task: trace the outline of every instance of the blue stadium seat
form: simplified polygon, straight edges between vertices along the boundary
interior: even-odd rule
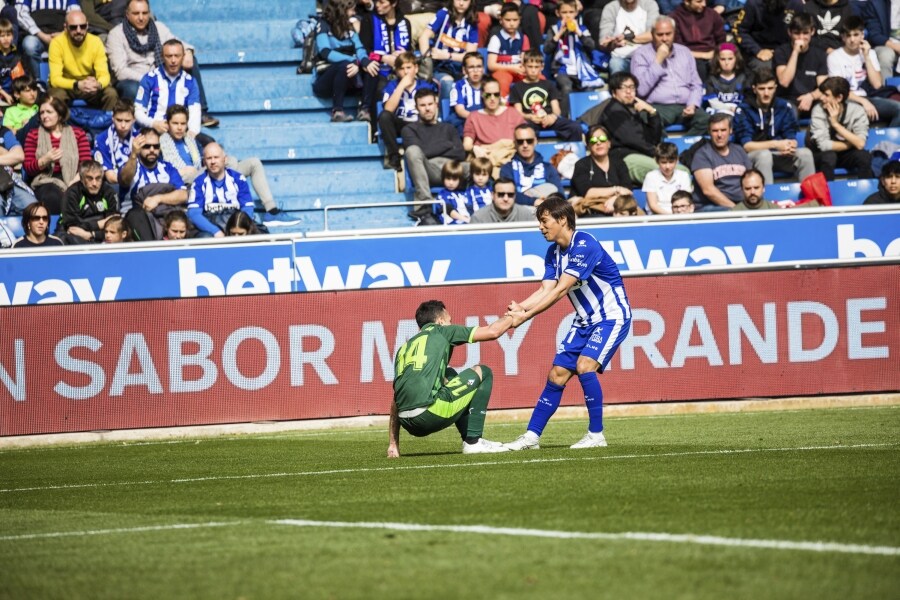
[[[887,86],[888,86],[900,89],[900,77],[891,77],[886,79],[885,84]]]
[[[866,198],[877,191],[879,183],[877,179],[853,180],[848,179],[829,182],[829,189],[831,193],[832,204],[836,206],[849,206],[862,205]]]
[[[576,120],[586,112],[610,97],[610,92],[603,90],[602,91],[582,92],[573,92],[569,95],[570,115],[573,120]]]
[[[694,144],[700,140],[704,136],[683,136],[677,137],[666,137],[663,141],[672,143],[677,146],[679,154],[687,150]]]
[[[638,206],[648,214],[653,214],[649,207],[646,192],[639,188],[637,188],[632,190],[632,194],[637,202]]]
[[[900,145],[900,127],[893,128],[874,128],[870,129],[866,142],[866,150],[872,150],[878,143],[885,141]]]
[[[791,200],[798,200],[800,196],[800,182],[792,183],[776,183],[765,186],[765,198],[770,201]]]

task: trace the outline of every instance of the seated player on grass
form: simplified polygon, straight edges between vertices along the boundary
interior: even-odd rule
[[[443,302],[432,299],[421,304],[416,311],[416,321],[421,330],[401,346],[395,358],[394,396],[390,413],[388,458],[399,458],[399,430],[401,426],[413,436],[424,437],[455,424],[463,440],[462,450],[464,454],[494,453],[508,451],[502,444],[482,439],[482,434],[493,381],[491,369],[482,364],[458,372],[448,366],[453,347],[467,343],[496,340],[510,328],[512,319],[504,316],[487,327],[468,327],[451,324],[451,316]]]

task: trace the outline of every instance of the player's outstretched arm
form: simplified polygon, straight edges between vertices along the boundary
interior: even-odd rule
[[[517,327],[523,323],[551,307],[559,300],[565,296],[572,286],[576,284],[578,280],[574,277],[564,273],[551,289],[546,291],[538,301],[534,305],[522,312],[514,312],[509,315],[513,317],[513,326]]]
[[[389,446],[387,452],[387,458],[396,458],[400,457],[399,446],[399,430],[400,428],[398,412],[396,403],[392,398],[391,405],[389,423]]]
[[[553,290],[557,282],[556,280],[549,279],[541,281],[541,287],[526,299],[518,303],[512,301],[508,306],[508,312],[515,312],[526,311],[538,304],[546,295]]]
[[[512,326],[512,318],[508,316],[504,316],[487,327],[478,327],[473,336],[472,341],[477,342],[495,340],[508,331]]]

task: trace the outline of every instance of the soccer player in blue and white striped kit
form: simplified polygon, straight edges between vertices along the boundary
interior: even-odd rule
[[[602,411],[602,391],[597,372],[605,369],[619,345],[628,334],[631,324],[631,310],[619,271],[615,263],[592,235],[576,230],[576,216],[572,205],[560,194],[552,194],[535,210],[540,230],[547,241],[552,242],[545,259],[545,272],[540,289],[523,301],[510,303],[507,315],[511,316],[515,327],[551,307],[564,296],[568,296],[576,311],[575,319],[570,330],[558,347],[546,385],[535,407],[525,434],[505,445],[511,450],[539,449],[539,438],[547,423],[558,407],[566,384],[576,373],[584,392],[589,418],[588,433],[570,448],[603,447],[607,445],[603,432]]]

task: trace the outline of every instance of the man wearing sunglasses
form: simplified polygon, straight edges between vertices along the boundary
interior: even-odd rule
[[[160,147],[159,134],[151,128],[144,128],[133,141],[131,155],[119,172],[120,203],[124,212],[131,208],[133,202],[148,212],[156,210],[160,205],[175,206],[186,204],[188,195],[185,185],[177,169],[172,164],[160,159]],[[161,208],[157,213],[165,212]]]
[[[471,218],[470,223],[475,224],[519,222],[533,222],[534,214],[530,207],[516,203],[517,192],[515,181],[501,177],[494,184],[492,195],[492,203],[476,211]]]
[[[15,4],[21,41],[20,45],[25,66],[36,81],[41,79],[40,74],[40,63],[42,53],[48,50],[52,40],[64,31],[65,23],[65,16],[70,12],[76,11],[81,12],[78,0],[18,0]]]
[[[536,150],[537,134],[530,124],[523,124],[516,127],[514,135],[516,152],[511,161],[502,166],[500,172],[500,177],[514,181],[516,188],[516,203],[529,206],[539,204],[548,195],[555,192],[564,193],[560,175],[554,166],[543,159],[545,158]]]
[[[494,176],[499,176],[499,167],[510,160],[515,150],[513,141],[515,128],[525,122],[521,114],[515,109],[504,104],[501,100],[500,84],[495,79],[486,79],[482,85],[482,95],[483,109],[471,112],[464,125],[463,148],[477,157],[489,158],[494,166]]]
[[[67,103],[75,99],[83,100],[90,106],[111,112],[118,101],[118,93],[110,84],[111,79],[104,45],[98,36],[88,33],[88,22],[84,13],[79,10],[67,13],[65,19],[65,34],[55,36],[49,46],[49,94]]]

